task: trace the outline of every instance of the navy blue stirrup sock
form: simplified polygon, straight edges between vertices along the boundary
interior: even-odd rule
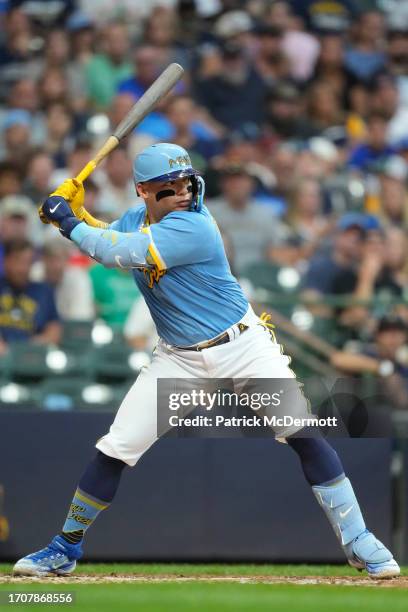
[[[122,472],[126,464],[120,460],[110,457],[99,451],[87,467],[80,480],[78,486],[80,489],[97,498],[110,503],[113,499],[119,485]]]
[[[324,437],[289,437],[286,441],[289,446],[298,454],[306,480],[313,486],[316,485],[328,484],[334,481],[344,479],[344,469],[340,460],[336,452]],[[307,427],[303,430],[306,434]],[[301,432],[295,435],[300,436]]]
[[[80,480],[61,533],[62,537],[71,544],[77,544],[81,542],[86,531],[101,511],[108,508],[117,490],[123,470],[126,464],[120,460],[109,457],[98,451],[94,459],[90,462]]]

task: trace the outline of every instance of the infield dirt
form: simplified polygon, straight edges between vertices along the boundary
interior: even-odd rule
[[[312,585],[357,586],[404,589],[408,589],[408,577],[404,576],[397,578],[385,580],[375,580],[362,576],[349,577],[329,576],[281,576],[217,576],[206,575],[202,576],[188,576],[169,574],[156,575],[140,574],[134,575],[115,573],[105,575],[85,574],[67,577],[48,576],[40,577],[27,577],[7,575],[0,575],[0,584],[28,584],[32,583],[45,584],[92,584],[131,583],[181,583],[185,582],[204,583],[229,583],[252,584],[279,584]]]

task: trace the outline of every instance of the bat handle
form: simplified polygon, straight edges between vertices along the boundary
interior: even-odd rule
[[[85,167],[81,170],[75,178],[77,181],[83,183],[90,175],[95,169],[98,166],[95,162],[95,160],[91,160],[91,161],[87,163]]]
[[[86,180],[99,164],[110,152],[116,148],[119,143],[119,139],[115,136],[111,135],[107,140],[91,161],[87,163],[85,167],[81,170],[77,176],[75,177],[77,181],[82,182]]]

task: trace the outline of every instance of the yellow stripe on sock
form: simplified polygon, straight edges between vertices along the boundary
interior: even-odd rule
[[[110,504],[104,505],[103,505],[85,496],[77,490],[75,494],[75,498],[76,497],[85,503],[90,505],[98,509],[98,510],[102,510],[106,509],[109,505]]]

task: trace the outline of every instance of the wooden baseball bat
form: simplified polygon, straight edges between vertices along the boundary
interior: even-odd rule
[[[80,182],[85,181],[98,165],[111,151],[115,149],[122,139],[126,137],[144,118],[155,106],[174,86],[180,79],[185,71],[178,63],[172,63],[162,73],[135,104],[129,112],[119,124],[113,133],[95,155],[95,157],[89,162],[85,166],[75,178]]]
[[[178,63],[171,63],[159,76],[134,105],[130,111],[118,125],[111,136],[106,140],[102,147],[98,150],[93,159],[88,162],[75,178],[79,182],[83,183],[107,155],[117,147],[121,140],[127,136],[174,86],[180,79],[185,71]],[[106,228],[108,224],[93,217],[82,205],[78,207],[71,207],[77,217],[83,220],[89,225],[97,227]],[[40,206],[39,212],[41,220],[46,223],[48,222],[42,214]]]

